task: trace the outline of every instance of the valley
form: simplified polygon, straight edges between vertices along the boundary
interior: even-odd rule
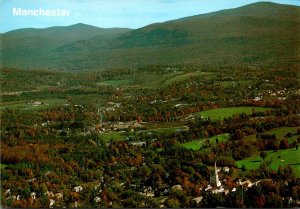
[[[1,153],[1,166],[5,190],[10,189],[23,195],[21,201],[13,200],[14,196],[4,195],[6,204],[27,204],[25,190],[16,188],[13,183],[18,179],[23,179],[21,188],[29,190],[40,191],[40,197],[55,200],[54,205],[72,207],[77,204],[94,206],[100,204],[104,207],[114,206],[140,206],[171,207],[168,196],[184,192],[186,200],[191,202],[180,203],[179,206],[204,206],[205,202],[192,201],[198,194],[188,193],[194,188],[204,196],[206,189],[196,189],[198,185],[211,185],[210,177],[215,161],[218,167],[230,169],[230,174],[222,173],[228,182],[222,187],[230,191],[234,188],[239,188],[238,179],[251,180],[266,178],[274,178],[280,183],[288,174],[290,179],[299,178],[300,163],[296,147],[300,139],[298,76],[296,68],[285,68],[284,72],[279,68],[245,68],[241,67],[209,68],[202,66],[158,66],[134,68],[118,68],[107,71],[63,72],[33,70],[1,69],[2,91],[0,106],[1,116],[1,141],[3,149]],[[65,195],[74,194],[79,196],[60,199],[42,194],[47,191],[56,191]],[[118,195],[131,191],[131,198],[142,198],[134,204]],[[100,176],[106,184],[101,184],[101,193],[93,190]],[[88,194],[72,192],[72,188],[81,185]],[[138,193],[149,187],[152,198]],[[171,189],[175,185],[182,185],[185,181],[189,182],[181,190]],[[175,162],[181,173],[171,169]],[[33,201],[31,206],[45,203]],[[106,193],[117,196],[104,198]],[[90,198],[100,198],[101,202],[96,202]],[[36,179],[34,183],[26,183],[32,179]],[[241,195],[233,191],[231,195]],[[225,200],[220,205],[229,203]],[[261,152],[266,156],[263,160]],[[164,201],[160,197],[167,197]]]
[[[12,208],[202,208],[218,207],[241,208],[245,207],[290,208],[300,206],[300,152],[298,148],[300,141],[299,37],[296,32],[299,28],[299,7],[265,2],[260,2],[243,7],[153,24],[137,29],[115,28],[106,29],[80,24],[64,27],[54,27],[43,29],[20,29],[2,34],[0,79],[1,151],[1,206]]]

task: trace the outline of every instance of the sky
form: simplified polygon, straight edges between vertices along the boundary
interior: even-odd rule
[[[161,22],[194,15],[202,14],[220,10],[234,8],[253,3],[258,2],[258,0],[170,0],[0,0],[0,33],[2,33],[16,29],[23,28],[42,28],[54,26],[65,26],[79,23],[83,23],[99,27],[106,28],[119,27],[136,29],[152,23]],[[19,8],[27,10],[39,9],[41,8],[45,10],[61,9],[70,10],[70,15],[64,17],[50,16],[52,17],[40,16],[13,16],[13,8]],[[300,0],[271,0],[271,2],[300,6]]]

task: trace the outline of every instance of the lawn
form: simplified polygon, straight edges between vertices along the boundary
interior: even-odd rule
[[[108,80],[98,83],[98,85],[104,85],[117,86],[126,85],[130,84],[130,80]]]
[[[297,134],[297,129],[299,129],[300,127],[281,127],[283,128],[279,128],[273,129],[265,132],[263,133],[270,134],[275,134],[277,138],[287,138],[288,139],[290,143],[296,140],[299,135],[295,135]],[[292,134],[292,136],[288,138],[289,137],[286,137],[287,132]]]
[[[216,140],[218,137],[218,142],[225,142],[230,138],[230,134],[226,133],[218,135],[212,137],[208,140],[211,142],[209,143],[214,145],[216,144]]]
[[[245,165],[246,170],[251,170],[258,169],[261,163],[267,161],[271,161],[271,163],[269,166],[270,169],[276,170],[281,166],[291,165],[297,177],[300,177],[300,150],[296,150],[295,148],[291,148],[293,149],[279,150],[277,152],[269,151],[267,152],[267,156],[264,160],[258,155],[241,160],[236,162],[237,167],[240,168],[244,165]]]
[[[294,142],[300,136],[295,134],[297,134],[297,129],[299,129],[300,127],[279,127],[281,128],[276,128],[262,133],[267,134],[275,134],[277,138],[278,139],[287,138],[289,142],[290,143]],[[248,142],[251,141],[256,141],[256,134],[254,135],[246,136],[243,140]],[[293,135],[290,137],[286,137],[287,132],[288,133],[290,133]]]
[[[166,128],[172,128],[181,127],[185,125],[187,123],[182,121],[181,121],[177,121],[175,122],[171,122],[173,123],[167,122],[163,122],[159,123],[149,122],[142,124],[145,125],[147,129],[151,129]]]
[[[176,76],[166,80],[164,82],[165,85],[170,85],[175,82],[178,82],[186,80],[193,76],[208,75],[212,73],[204,72],[191,72],[193,73],[189,73]]]
[[[220,84],[222,87],[236,87],[240,85],[240,86],[249,85],[250,85],[252,81],[250,80],[240,80],[238,81],[221,81]]]
[[[100,136],[105,142],[116,141],[122,141],[126,140],[126,138],[131,134],[126,133],[114,132],[104,132],[106,133],[102,133]],[[188,127],[186,126],[180,126],[178,127],[163,128],[151,129],[143,130],[140,132],[155,134],[161,134],[165,133],[170,134],[179,131],[188,130]]]
[[[196,150],[200,149],[201,147],[205,145],[205,139],[202,139],[198,140],[187,142],[183,144],[182,145],[187,148],[189,149]],[[228,133],[223,133],[225,134],[222,134],[209,138],[209,141],[211,145],[215,145],[216,143],[216,139],[217,137],[219,142],[224,142],[228,140],[230,136]]]
[[[148,88],[152,89],[161,88],[165,85],[164,81],[168,79],[177,75],[178,75],[178,71],[177,73],[172,72],[172,73],[161,74],[155,73],[140,73],[135,75],[131,78],[134,80],[134,83],[139,85],[144,88]]]
[[[108,133],[103,133],[99,136],[106,142],[115,141],[122,141],[126,139],[127,135],[125,134],[124,134],[117,132],[106,132]]]
[[[66,103],[66,100],[64,99],[43,99],[41,100],[37,99],[36,101],[28,102],[30,101],[25,101],[9,102],[1,103],[0,106],[0,110],[8,108],[9,109],[14,109],[31,110],[38,110],[50,108],[57,106],[60,106]],[[34,105],[34,103],[32,103],[37,101],[42,102],[42,104],[40,105]]]
[[[145,130],[145,132],[152,133],[160,134],[165,133],[170,134],[176,132],[187,130],[190,129],[186,126],[181,126],[177,127],[171,127],[161,128],[151,129]]]
[[[200,139],[202,140],[198,140],[187,142],[183,144],[182,145],[186,148],[194,150],[198,150],[199,149],[203,146],[204,146],[205,142],[205,139]]]
[[[246,170],[255,170],[259,168],[260,164],[261,164],[263,159],[258,155],[251,157],[241,160],[237,161],[236,160],[236,165],[238,168],[242,168],[243,164],[245,166]]]
[[[233,107],[229,108],[222,108],[214,109],[203,111],[198,113],[199,115],[205,118],[209,118],[208,117],[212,120],[222,120],[226,117],[230,117],[235,114],[244,113],[245,113],[248,115],[252,114],[253,109],[254,110],[257,112],[262,112],[267,111],[272,109],[273,108],[255,107]]]
[[[114,87],[121,86],[132,86],[130,87],[138,86],[139,88],[143,87],[144,88],[161,88],[163,84],[164,86],[164,81],[177,75],[179,74],[177,73],[171,73],[163,74],[153,73],[139,72],[137,73],[132,75],[128,75],[122,76],[122,79],[116,79],[106,80],[99,83],[97,84],[99,85],[103,85],[116,86]]]
[[[294,170],[297,177],[300,177],[300,150],[296,150],[295,148],[291,148],[293,149],[281,150],[274,152],[270,151],[267,156],[265,160],[270,160],[272,161],[269,167],[272,169],[277,170],[280,166],[291,165]]]

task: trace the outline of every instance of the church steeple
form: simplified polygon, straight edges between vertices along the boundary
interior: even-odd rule
[[[215,171],[214,178],[214,182],[218,188],[219,187],[221,186],[221,182],[219,180],[218,174],[219,170],[217,169],[216,160],[215,163]]]

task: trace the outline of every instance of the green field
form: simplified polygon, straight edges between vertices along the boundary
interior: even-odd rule
[[[187,142],[181,145],[189,149],[196,150],[200,149],[201,147],[205,145],[205,139],[202,139],[198,140]],[[224,142],[228,140],[230,136],[228,133],[226,133],[224,134],[218,135],[210,138],[209,141],[211,145],[215,145],[216,143],[216,139],[217,137],[219,142]]]
[[[178,121],[170,123],[168,122],[164,122],[158,123],[148,122],[142,125],[145,125],[147,129],[151,129],[166,128],[172,128],[181,127],[185,125],[185,122],[181,121]]]
[[[121,86],[130,86],[132,87],[137,86],[145,88],[160,88],[165,85],[169,85],[164,82],[170,80],[168,79],[176,78],[179,73],[182,73],[180,72],[174,72],[162,74],[158,73],[139,72],[135,74],[122,76],[122,79],[112,79],[103,81],[98,83],[98,85],[103,85],[116,86],[114,87]],[[182,75],[179,76],[183,76],[188,75],[186,76],[188,79],[190,73]],[[170,81],[173,82],[175,81]]]
[[[288,139],[290,143],[295,141],[296,140],[298,139],[296,138],[300,136],[295,134],[297,134],[297,129],[299,129],[300,127],[281,127],[283,128],[278,128],[270,130],[265,132],[267,134],[275,134],[278,138],[289,138]],[[288,133],[291,133],[292,135],[290,138],[286,137],[287,132]]]
[[[202,140],[198,140],[187,142],[181,145],[188,149],[197,150],[201,148],[203,145],[204,147],[205,141],[205,139],[200,139]]]
[[[126,85],[130,84],[130,81],[128,80],[108,80],[98,83],[98,85],[104,85],[117,86]]]
[[[275,134],[277,138],[278,139],[287,138],[290,144],[291,143],[295,141],[296,141],[299,136],[300,135],[296,135],[297,133],[297,129],[299,129],[300,127],[279,127],[281,128],[277,128],[264,132],[264,134]],[[256,134],[254,135],[246,136],[243,140],[248,142],[251,141],[256,141]],[[288,133],[290,133],[293,135],[290,137],[286,137],[287,132]]]
[[[245,113],[248,115],[252,114],[253,109],[254,110],[257,112],[262,112],[267,111],[272,109],[273,108],[257,107],[232,107],[230,108],[222,108],[214,109],[203,111],[198,113],[199,115],[205,118],[209,118],[212,120],[222,120],[226,117],[230,117],[235,114],[244,113]]]
[[[218,137],[218,141],[221,142],[225,142],[230,138],[230,134],[226,133],[222,134],[219,135],[215,136],[214,136],[209,139],[211,145],[212,144],[216,144],[216,140]]]
[[[116,132],[109,132],[105,133],[103,133],[99,136],[106,142],[115,141],[122,141],[126,139],[127,135],[122,133]]]
[[[240,80],[238,81],[221,81],[220,84],[222,87],[234,87],[247,85],[251,84],[252,81],[250,80]]]
[[[66,100],[64,99],[44,99],[40,100],[35,100],[43,103],[39,105],[34,105],[34,102],[36,101],[26,101],[10,102],[0,103],[0,110],[8,108],[9,109],[13,109],[32,110],[38,110],[50,108],[56,106],[60,106],[66,103]]]
[[[237,161],[236,160],[236,165],[238,168],[242,168],[243,164],[245,166],[246,170],[255,170],[259,168],[260,164],[261,164],[263,159],[258,155],[254,156],[241,160]]]
[[[267,153],[267,157],[263,160],[259,155],[244,159],[236,162],[237,167],[240,168],[244,165],[245,165],[246,170],[251,170],[258,169],[261,163],[267,161],[271,161],[271,163],[269,166],[270,169],[277,170],[280,166],[282,167],[287,165],[291,165],[297,177],[300,177],[300,150],[296,150],[295,148],[291,148],[293,149],[279,150],[277,152],[269,151]]]
[[[142,130],[139,132],[145,133],[158,134],[162,134],[166,133],[167,134],[171,134],[175,132],[186,130],[188,130],[188,127],[184,126],[181,126],[177,127],[160,128],[152,129]],[[106,142],[115,141],[124,141],[131,134],[127,133],[115,132],[105,132],[107,133],[103,133],[99,136]]]
[[[187,130],[188,130],[188,127],[186,126],[181,126],[177,127],[169,127],[163,128],[149,129],[144,131],[144,132],[160,134],[164,133],[169,134],[180,131]]]
[[[199,76],[203,75],[202,76],[206,75],[206,76],[211,74],[212,73],[204,72],[192,72],[194,73],[189,73],[176,76],[166,80],[164,82],[165,85],[170,85],[175,82],[178,82],[186,80],[190,78],[191,77]]]
[[[142,87],[146,88],[155,89],[163,87],[165,84],[164,82],[165,80],[170,78],[179,74],[179,72],[172,72],[170,73],[161,74],[157,73],[140,73],[135,75],[131,78],[134,80],[134,83],[139,85]]]

